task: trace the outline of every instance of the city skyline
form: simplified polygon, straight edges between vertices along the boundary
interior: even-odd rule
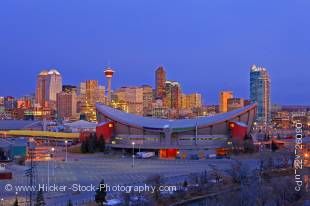
[[[310,197],[310,101],[308,97],[310,70],[310,1],[230,0],[171,0],[167,1],[149,0],[90,0],[59,1],[51,0],[0,0],[0,206],[37,206],[104,205],[131,206],[135,205],[166,206],[180,205],[189,206],[203,205],[214,206],[308,205]]]
[[[222,92],[227,90],[220,88],[217,89],[218,93],[214,93],[214,95],[212,91],[212,96],[215,95],[215,99],[211,102],[207,100],[209,96],[205,96],[205,92],[199,92],[199,91],[192,88],[191,90],[186,89],[187,87],[188,86],[182,84],[182,89],[187,93],[189,93],[189,92],[186,91],[191,91],[190,93],[194,93],[198,93],[202,94],[202,100],[205,105],[218,105],[220,104],[218,96],[218,94]],[[110,67],[106,67],[108,68],[102,69],[102,78],[98,78],[98,74],[97,76],[97,80],[96,78],[90,79],[85,79],[85,78],[79,82],[75,84],[66,82],[64,80],[63,85],[73,85],[79,88],[81,83],[85,81],[91,80],[98,81],[99,84],[106,86],[108,86],[108,82],[105,76],[104,77],[104,72],[106,69],[110,69]],[[131,87],[147,85],[151,86],[156,92],[156,79],[152,82],[146,81],[150,83],[141,82],[140,84],[134,85],[127,84],[123,85],[119,85],[117,82],[114,82],[112,87],[112,91],[115,91],[123,87]],[[273,100],[272,95],[272,88],[271,90],[271,104],[288,105],[303,105],[305,106],[310,105],[310,103],[300,104],[302,103],[291,103],[291,104],[286,102],[282,103],[272,101]],[[16,95],[9,94],[7,95],[2,95],[0,92],[0,96],[11,96],[16,98],[20,98],[24,96],[33,95],[35,95],[36,88],[34,88],[34,90],[24,94]],[[53,70],[57,69],[62,75],[62,72],[56,68],[53,67],[49,68],[42,69],[37,73],[39,73],[46,70]],[[248,100],[250,100],[250,92],[246,92],[248,96],[236,95],[238,96]],[[248,85],[247,86],[249,90],[250,88],[250,75],[247,80],[244,81],[248,81]],[[166,69],[161,65],[154,69],[153,73],[153,75],[157,68],[162,68]],[[258,66],[254,64],[249,68],[248,74],[249,74],[253,66]],[[178,80],[175,78],[171,78],[176,80]],[[36,85],[36,80],[34,80],[34,81]],[[113,85],[118,85],[117,87]],[[269,72],[268,68],[266,68],[268,71]],[[234,92],[236,91],[231,90]],[[269,78],[272,79],[272,77]],[[1,92],[1,87],[0,90]],[[237,93],[238,94],[241,92]]]
[[[0,82],[0,96],[20,96],[31,93],[35,88],[35,75],[44,68],[56,67],[64,76],[64,83],[76,85],[87,79],[95,79],[106,85],[102,72],[109,65],[117,71],[113,83],[113,89],[126,85],[150,84],[154,88],[153,71],[162,64],[169,73],[169,78],[181,82],[185,93],[200,92],[207,104],[213,104],[217,102],[219,90],[233,90],[237,96],[249,98],[249,71],[252,64],[268,68],[272,81],[271,98],[272,103],[310,105],[310,99],[304,98],[308,88],[307,79],[309,64],[308,58],[309,26],[307,9],[310,3],[306,1],[290,2],[281,0],[282,10],[277,10],[277,3],[268,1],[252,2],[208,2],[200,1],[188,3],[178,1],[177,8],[171,14],[171,10],[175,5],[172,1],[163,7],[154,1],[152,7],[147,7],[140,1],[121,4],[97,1],[87,4],[77,1],[74,8],[56,2],[44,4],[32,1],[17,6],[16,1],[1,2],[0,22],[1,26],[1,56],[0,67],[6,78]],[[85,9],[93,12],[85,12],[85,16],[78,15]],[[184,71],[191,71],[191,79]],[[188,10],[188,15],[183,15],[184,8]],[[56,7],[58,16],[52,15]],[[255,10],[264,10],[264,16],[259,12]],[[19,82],[12,85],[18,78]],[[48,14],[42,16],[41,12]],[[158,10],[160,15],[156,15]]]

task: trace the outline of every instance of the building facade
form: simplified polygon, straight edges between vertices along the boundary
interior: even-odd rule
[[[165,86],[164,107],[165,106],[168,108],[177,110],[181,109],[181,101],[182,93],[180,83],[179,83],[175,81],[166,81]]]
[[[45,70],[39,73],[38,78],[37,76],[36,95],[36,103],[41,107],[46,107],[55,108],[56,106],[56,94],[62,91],[62,79],[61,74],[55,69],[53,69],[49,71]]]
[[[121,87],[120,89],[116,90],[113,94],[114,98],[114,102],[117,104],[120,103],[124,103],[126,104],[128,109],[126,112],[138,115],[143,115],[143,87]]]
[[[152,111],[153,95],[153,90],[151,86],[147,85],[142,85],[143,93],[143,116],[150,116],[152,115]]]
[[[105,97],[105,87],[100,85],[99,84],[97,80],[85,80],[87,81],[81,83],[80,85],[79,96],[79,109],[81,114],[85,115],[87,120],[90,121],[96,121],[96,109],[95,107],[96,103],[104,103],[106,102]]]
[[[239,109],[245,106],[244,103],[244,99],[240,98],[231,98],[227,100],[227,105],[228,111],[232,111],[238,109]]]
[[[197,108],[201,108],[202,106],[202,98],[201,94],[197,93],[192,93],[194,94],[190,94],[186,95],[186,108],[190,109]]]
[[[227,112],[228,110],[227,101],[228,99],[233,98],[233,92],[231,91],[221,91],[219,97],[219,111],[220,113]]]
[[[57,99],[56,103],[57,107],[57,117],[63,119],[76,119],[77,117],[77,98],[76,93],[75,91],[69,92],[64,92],[64,91],[57,94]]]
[[[257,121],[262,122],[268,122],[270,121],[271,111],[271,107],[270,86],[271,82],[267,69],[262,67],[258,67],[254,64],[251,68],[250,73],[250,97],[251,101],[257,103]]]
[[[139,116],[117,110],[102,104],[97,104],[98,120],[101,124],[109,124],[113,125],[113,136],[109,136],[110,142],[109,142],[112,148],[131,149],[133,141],[139,148],[146,150],[154,150],[159,152],[157,153],[164,153],[170,150],[179,151],[181,155],[182,153],[214,151],[219,148],[227,147],[228,142],[232,141],[231,123],[242,125],[245,130],[243,137],[239,136],[237,138],[245,138],[245,136],[249,134],[256,114],[256,104],[253,104],[246,107],[229,112],[215,115],[210,117],[200,117],[193,119],[162,119]]]
[[[156,98],[160,98],[163,99],[165,95],[166,78],[166,72],[162,66],[161,66],[157,68],[155,72],[155,92]]]

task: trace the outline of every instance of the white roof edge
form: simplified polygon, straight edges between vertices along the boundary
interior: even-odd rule
[[[199,126],[198,127],[214,124],[225,121],[240,115],[254,108],[257,104],[252,104],[239,109],[224,113],[221,113],[213,116],[207,117],[200,117],[193,119],[178,119],[174,120],[168,119],[161,119],[157,118],[145,117],[127,113],[110,107],[97,102],[96,107],[98,111],[104,114],[109,118],[124,124],[130,125],[138,127],[145,127],[157,129],[162,129],[167,128],[167,124],[171,128],[186,128]]]

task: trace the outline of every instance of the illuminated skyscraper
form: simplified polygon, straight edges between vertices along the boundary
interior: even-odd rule
[[[113,96],[115,97],[115,101],[114,102],[116,109],[120,103],[123,104],[125,103],[127,106],[127,112],[134,114],[141,115],[143,114],[143,88],[141,87],[121,87],[120,89],[116,90],[113,94]]]
[[[37,77],[36,92],[36,103],[43,107],[46,105],[46,92],[48,72],[47,70],[43,70],[45,71],[41,71]]]
[[[57,93],[61,92],[62,90],[62,79],[61,75],[57,70],[53,69],[49,71],[45,70],[39,73],[38,78],[37,76],[36,96],[36,103],[37,103],[42,107],[49,107],[54,108],[55,106]]]
[[[80,96],[85,95],[86,95],[86,82],[81,82],[80,85],[78,92],[78,95],[82,95]]]
[[[176,109],[176,110],[181,109],[181,95],[182,97],[181,87],[179,83],[175,81],[166,81],[165,88],[164,104],[167,108]]]
[[[252,102],[256,102],[257,104],[257,120],[261,122],[268,122],[270,119],[270,110],[271,106],[270,93],[270,85],[271,83],[270,78],[268,72],[265,68],[261,67],[256,67],[258,66],[254,65],[251,67],[250,74],[250,98]]]
[[[105,103],[105,97],[104,95],[105,91],[105,87],[100,85],[99,85],[97,80],[86,80],[86,82],[82,82],[80,85],[79,96],[79,109],[81,113],[81,114],[85,115],[87,120],[92,121],[96,121],[96,111],[95,106],[97,102],[104,103]]]
[[[166,73],[163,67],[161,66],[157,68],[155,72],[155,92],[156,98],[158,98],[163,99],[165,95],[166,78]]]
[[[187,99],[187,95],[183,93],[181,95],[181,109],[188,109]]]
[[[58,118],[66,119],[75,118],[77,117],[77,98],[76,93],[73,89],[73,91],[64,91],[57,94],[57,102],[56,100]]]
[[[197,93],[191,93],[193,94],[186,95],[186,102],[187,108],[191,109],[194,108],[201,108],[202,106],[202,98],[201,94]]]
[[[98,99],[98,86],[99,88],[98,81],[96,80],[87,80],[86,83],[86,98],[88,103],[92,105],[96,105],[95,104]]]
[[[152,111],[153,94],[153,90],[151,86],[147,85],[143,85],[142,87],[143,91],[143,114],[144,116],[148,116],[151,115]]]
[[[233,92],[231,91],[221,91],[219,97],[219,112],[221,113],[226,112],[228,111],[227,100],[231,98],[233,98]]]
[[[61,75],[57,70],[53,69],[48,72],[48,93],[47,91],[48,99],[51,101],[56,101],[56,97],[57,93],[61,92],[62,90],[62,79]]]
[[[0,96],[0,106],[3,106],[4,104],[4,97]]]

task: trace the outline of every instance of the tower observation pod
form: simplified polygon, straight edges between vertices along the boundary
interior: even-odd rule
[[[104,74],[107,80],[108,85],[107,86],[108,93],[107,100],[107,102],[108,106],[111,102],[111,81],[114,74],[114,71],[110,68],[106,68],[108,69],[104,70]]]

